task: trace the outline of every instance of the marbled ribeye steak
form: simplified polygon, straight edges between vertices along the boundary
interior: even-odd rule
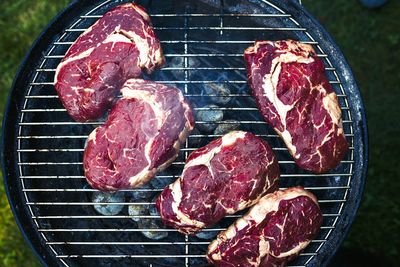
[[[246,215],[238,220],[225,231],[221,232],[218,236],[217,239],[210,243],[207,254],[207,260],[216,266],[231,267],[280,267],[286,266],[287,262],[293,259],[308,245],[318,232],[322,223],[323,218],[316,197],[311,193],[300,187],[294,187],[285,190],[281,190],[264,196],[256,205],[252,207]]]
[[[181,145],[185,140],[194,126],[194,120],[191,108],[178,89],[148,81],[137,79],[130,79],[124,85],[121,91],[123,95],[112,108],[105,124],[95,129],[89,136],[87,145],[85,149],[83,162],[86,178],[92,187],[105,191],[114,191],[120,189],[132,188],[137,187],[147,182],[158,172],[169,166],[178,154]]]
[[[325,172],[337,166],[343,158],[348,150],[348,144],[345,137],[342,125],[341,112],[337,97],[325,75],[323,62],[316,54],[312,46],[288,39],[287,41],[257,41],[254,46],[247,49],[244,55],[247,63],[248,77],[253,96],[256,100],[259,109],[265,119],[277,132],[283,139],[299,167],[318,173]]]
[[[164,223],[177,229],[183,233],[194,233],[217,222],[228,214],[233,214],[255,204],[264,194],[276,190],[278,185],[279,171],[278,163],[272,150],[268,144],[260,138],[248,132],[238,131],[233,131],[213,141],[204,147],[198,149],[190,154],[187,160],[181,177],[163,190],[156,202],[156,206]]]
[[[84,32],[69,49],[57,68],[55,76],[55,87],[62,103],[71,117],[77,121],[86,121],[100,118],[111,106],[121,87],[127,79],[140,77],[143,70],[149,73],[164,63],[164,59],[159,41],[154,34],[149,17],[143,8],[133,3],[128,3],[116,7],[108,12],[93,25]]]

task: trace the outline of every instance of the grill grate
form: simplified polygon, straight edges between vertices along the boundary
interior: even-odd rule
[[[217,94],[205,94],[201,88],[211,84],[226,84],[231,92],[223,97],[231,98],[230,102],[216,109],[237,121],[225,120],[214,124],[240,124],[241,129],[251,131],[267,140],[277,153],[282,174],[282,188],[301,184],[317,195],[323,211],[324,222],[319,235],[291,266],[306,266],[320,250],[329,238],[341,215],[349,193],[355,160],[353,142],[354,136],[352,114],[344,88],[330,59],[310,33],[291,16],[271,3],[264,1],[267,13],[246,14],[233,12],[224,6],[222,0],[220,8],[203,14],[193,12],[186,6],[174,14],[162,14],[149,10],[157,33],[161,40],[167,60],[167,66],[148,78],[164,83],[177,86],[195,106],[195,111],[206,110],[203,105],[212,103]],[[98,190],[85,187],[81,158],[86,137],[94,127],[100,125],[103,121],[82,123],[72,121],[57,99],[53,86],[55,68],[68,48],[81,33],[115,3],[125,1],[104,1],[84,13],[55,40],[36,69],[27,91],[19,123],[17,148],[19,176],[27,207],[35,225],[43,240],[64,266],[74,266],[81,262],[92,266],[99,263],[135,263],[139,266],[157,266],[174,264],[178,266],[200,266],[205,264],[204,255],[209,241],[178,234],[175,229],[152,228],[137,228],[131,218],[159,221],[159,215],[128,215],[126,205],[154,206],[154,200],[132,202],[128,201],[111,203],[106,202],[92,203],[89,196]],[[242,58],[244,48],[252,44],[257,37],[267,39],[294,38],[313,45],[325,63],[327,75],[339,98],[343,114],[344,130],[351,147],[341,166],[329,173],[318,175],[308,173],[297,168],[290,157],[284,144],[262,119],[247,89],[246,72]],[[207,134],[195,133],[189,137],[180,155],[169,170],[156,176],[159,181],[171,181],[177,178],[189,153],[220,135],[211,133]],[[123,209],[119,215],[100,215],[94,211],[93,205],[123,205]],[[170,233],[168,237],[160,241],[149,240],[140,236],[141,231]],[[159,194],[163,187],[122,190],[124,194],[141,193]],[[204,230],[210,232],[221,231],[241,215],[231,215],[216,227]],[[172,60],[184,57],[180,65],[171,65]],[[207,124],[207,121],[197,121],[196,124]]]

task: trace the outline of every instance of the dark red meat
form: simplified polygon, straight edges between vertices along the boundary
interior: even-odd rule
[[[294,187],[288,189],[279,191],[265,196],[254,206],[253,206],[245,216],[239,219],[225,231],[221,232],[216,239],[209,246],[207,254],[208,261],[216,266],[231,267],[247,267],[254,266],[271,267],[286,266],[287,262],[295,258],[310,242],[316,235],[319,230],[322,223],[322,215],[315,196],[309,192],[300,187]]]
[[[107,13],[83,33],[70,48],[57,68],[55,76],[55,87],[62,103],[70,115],[77,121],[84,121],[98,119],[110,108],[122,85],[127,79],[139,77],[143,71],[150,72],[164,63],[164,59],[159,41],[154,34],[149,17],[143,8],[133,3],[129,3],[118,6]]]
[[[83,160],[86,178],[92,187],[106,191],[114,191],[120,189],[137,187],[147,182],[158,172],[170,165],[178,154],[181,145],[185,140],[194,126],[194,121],[192,111],[182,94],[178,89],[148,81],[137,79],[131,79],[126,82],[121,91],[123,96],[112,108],[107,120],[104,125],[97,128],[90,134]]]
[[[206,146],[191,153],[187,160],[181,177],[163,190],[155,203],[164,223],[177,229],[183,233],[194,233],[215,223],[228,214],[232,214],[253,205],[261,196],[276,189],[279,175],[279,166],[272,150],[266,142],[250,133],[241,131],[233,131],[218,139],[213,141]]]
[[[259,109],[265,119],[283,139],[299,167],[318,173],[325,172],[337,166],[344,157],[348,149],[348,144],[344,135],[341,116],[341,111],[337,97],[330,84],[325,74],[323,61],[318,58],[312,46],[289,40],[287,41],[257,41],[253,47],[249,47],[244,54],[247,64],[249,81],[253,95],[256,100]]]

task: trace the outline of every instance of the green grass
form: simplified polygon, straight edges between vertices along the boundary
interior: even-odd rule
[[[395,265],[400,261],[400,202],[399,198],[400,186],[400,169],[397,165],[399,160],[400,140],[399,112],[400,86],[400,22],[399,17],[400,1],[392,0],[383,8],[371,11],[364,8],[355,1],[342,0],[328,1],[319,1],[303,0],[304,4],[330,32],[347,58],[355,75],[366,105],[370,142],[370,161],[366,191],[356,220],[344,245],[344,249],[369,257],[379,257],[382,266]],[[0,81],[0,111],[4,110],[6,97],[17,68],[30,45],[44,27],[69,1],[21,0],[3,0],[0,4]],[[23,241],[8,206],[2,182],[0,188],[0,266],[38,266],[38,263]]]

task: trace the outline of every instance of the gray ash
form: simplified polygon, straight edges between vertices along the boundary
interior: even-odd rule
[[[155,193],[153,189],[153,186],[149,183],[143,185],[142,186],[131,190],[132,191],[126,192],[126,195],[131,202],[138,201],[149,200]]]
[[[219,231],[214,231],[204,230],[200,232],[195,235],[197,238],[201,239],[210,240],[210,241],[214,239],[218,235]]]
[[[95,203],[124,203],[124,194],[120,192],[112,193],[97,191],[92,194],[92,201]],[[124,206],[123,205],[113,204],[96,204],[98,205],[94,205],[94,209],[99,213],[106,216],[115,215],[119,214],[122,210]]]
[[[199,121],[196,126],[199,130],[204,132],[209,133],[216,129],[217,128],[217,124],[212,122],[219,122],[223,120],[224,114],[222,110],[218,109],[219,107],[216,105],[210,104],[212,105],[206,105],[199,110],[195,113],[196,120]],[[202,122],[204,123],[199,123]]]
[[[168,231],[161,231],[165,228],[161,221],[153,218],[141,218],[135,216],[159,216],[158,212],[154,206],[155,205],[139,205],[133,204],[128,207],[128,212],[130,216],[133,216],[132,219],[136,224],[138,229],[146,229],[150,231],[144,230],[140,231],[146,238],[154,240],[160,240],[168,237]],[[151,231],[152,228],[155,231]]]
[[[231,92],[227,83],[207,83],[209,84],[204,84],[204,94],[210,96],[210,99],[213,103],[225,105],[229,103],[232,99],[231,95],[230,97]]]
[[[214,131],[214,134],[217,135],[223,135],[235,130],[239,130],[241,127],[240,121],[234,120],[225,120],[227,121],[223,121],[223,123],[219,124]]]

